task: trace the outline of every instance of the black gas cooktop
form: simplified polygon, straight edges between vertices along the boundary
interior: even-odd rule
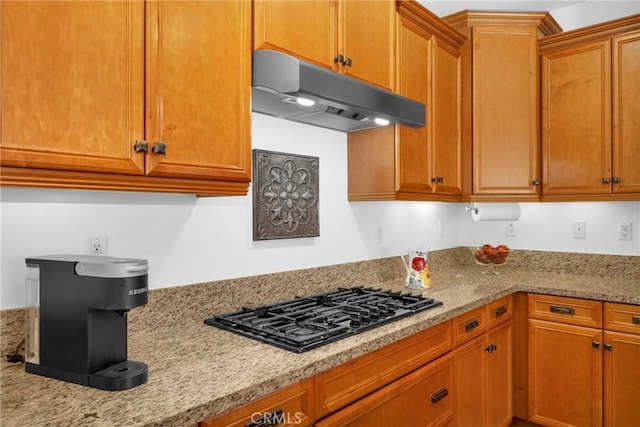
[[[386,291],[379,289],[357,287],[353,288],[338,288],[338,290],[307,297],[298,297],[290,301],[254,308],[243,308],[237,312],[217,315],[204,321],[206,324],[223,329],[292,351],[300,353],[414,314],[432,308],[442,305],[442,302],[416,294]]]

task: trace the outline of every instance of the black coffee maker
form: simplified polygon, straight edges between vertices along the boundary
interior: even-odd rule
[[[26,259],[27,269],[27,332],[25,350],[26,372],[42,375],[92,387],[111,391],[128,389],[146,383],[148,376],[147,365],[141,362],[127,360],[127,314],[129,310],[148,303],[148,264],[146,260],[95,256],[71,255],[54,255]]]

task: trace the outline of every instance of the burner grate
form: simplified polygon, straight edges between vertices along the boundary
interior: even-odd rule
[[[207,324],[295,352],[303,352],[373,328],[428,309],[440,306],[442,302],[416,294],[386,291],[379,289],[360,287],[340,288],[334,291],[308,297],[298,297],[289,301],[253,308],[244,307],[238,312],[217,315],[204,321]]]

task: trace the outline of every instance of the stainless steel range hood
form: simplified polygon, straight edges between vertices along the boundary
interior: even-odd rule
[[[425,105],[393,93],[335,72],[330,71],[280,52],[268,50],[258,50],[253,52],[253,74],[252,107],[253,111],[308,124],[346,132],[361,130],[381,126],[375,123],[376,118],[388,120],[390,124],[399,124],[416,128],[425,126]],[[298,103],[299,98],[315,101],[313,106],[303,106]]]

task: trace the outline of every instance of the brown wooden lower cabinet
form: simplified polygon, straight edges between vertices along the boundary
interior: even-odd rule
[[[435,426],[486,427],[510,426],[513,416],[546,426],[595,426],[617,427],[640,426],[640,306],[535,294],[515,294],[495,301],[382,348],[201,423],[201,427],[235,427],[259,425],[335,427],[339,426],[364,427],[390,426],[397,427]]]
[[[551,426],[640,426],[640,306],[578,299],[533,295],[529,295],[529,317],[528,382],[529,420]],[[545,299],[548,303],[546,309],[541,309],[540,299]],[[551,315],[556,316],[555,321],[541,320]]]
[[[511,322],[507,322],[492,329],[483,335],[459,347],[454,350],[455,361],[456,401],[454,425],[462,427],[471,426],[485,426],[494,427],[510,425],[512,418],[512,333]]]
[[[323,419],[315,423],[315,427],[336,427],[340,426],[361,427],[384,426],[405,427],[446,425],[453,417],[454,403],[454,388],[453,355],[450,353],[411,373]]]
[[[529,319],[529,412],[531,421],[545,425],[586,426],[600,426],[602,421],[602,351],[599,347],[602,342],[602,330],[559,323]]]
[[[604,306],[604,409],[604,423],[605,427],[626,426],[640,426],[640,306],[606,302]]]

